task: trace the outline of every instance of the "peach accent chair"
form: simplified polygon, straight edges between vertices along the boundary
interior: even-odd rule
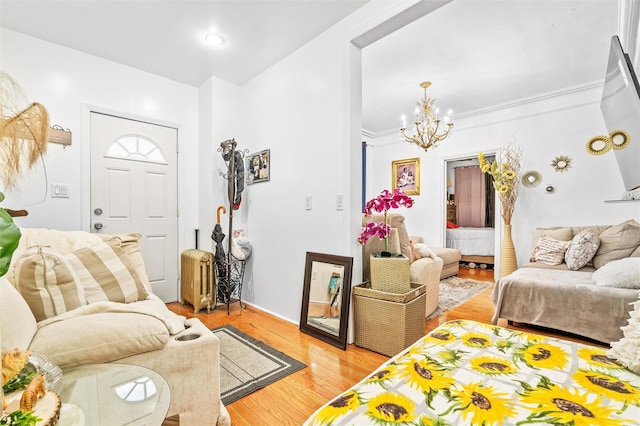
[[[434,255],[433,257],[422,257],[410,263],[410,279],[412,283],[426,284],[426,317],[434,312],[438,305],[439,301],[439,287],[440,277],[443,266],[443,260],[439,257]],[[388,213],[388,222],[391,228],[391,234],[389,238],[388,248],[391,253],[400,253],[412,260],[413,257],[410,245],[410,239],[405,226],[405,219],[403,215],[396,213]],[[363,247],[363,277],[364,281],[369,280],[369,263],[370,253],[379,252],[384,249],[384,242],[376,237],[372,237]],[[369,215],[363,215],[362,222],[363,227],[368,222],[372,222],[380,223],[384,221],[384,214],[380,213]]]

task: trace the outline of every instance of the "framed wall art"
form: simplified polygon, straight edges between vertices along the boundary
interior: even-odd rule
[[[412,158],[410,159],[392,161],[392,189],[401,189],[408,195],[420,195],[420,158]]]
[[[246,183],[251,184],[261,182],[265,182],[270,180],[270,149],[261,151],[250,154],[245,157],[245,170],[247,174]]]

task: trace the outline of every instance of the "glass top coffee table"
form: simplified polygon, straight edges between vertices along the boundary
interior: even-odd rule
[[[139,425],[158,426],[162,424],[168,412],[170,397],[169,387],[164,378],[152,370],[138,366],[122,364],[91,364],[64,371],[62,381],[58,388],[62,404],[58,426],[110,425],[109,426]]]

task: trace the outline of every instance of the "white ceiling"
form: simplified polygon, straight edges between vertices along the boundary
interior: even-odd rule
[[[604,77],[611,37],[617,30],[617,0],[455,0],[363,49],[363,128],[375,134],[398,128],[403,113],[411,123],[415,102],[423,95],[419,83],[428,79],[433,83],[428,92],[442,110],[452,109],[458,115],[569,87],[601,81]],[[212,75],[237,84],[244,83],[367,2],[354,0],[237,0],[233,1],[157,0],[64,1],[60,0],[0,0],[0,26],[198,87]],[[207,46],[202,39],[209,30],[221,33],[228,41],[221,49]]]
[[[199,86],[213,75],[232,83],[241,84],[286,56],[370,0],[225,0],[0,0],[0,26],[46,40],[194,86]],[[210,32],[220,33],[227,41],[223,46],[214,47],[205,43],[204,36]]]
[[[418,86],[423,81],[432,81],[427,95],[436,99],[436,104],[443,112],[452,108],[454,116],[574,86],[604,81],[611,39],[617,29],[617,0],[454,0],[422,18],[363,49],[363,105],[366,110],[363,120],[363,128],[375,133],[400,128],[402,114],[407,115],[407,123],[412,123],[416,101],[422,98],[423,89]]]

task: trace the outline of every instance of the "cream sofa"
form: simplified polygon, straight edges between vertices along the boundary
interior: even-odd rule
[[[461,258],[461,253],[459,249],[451,248],[441,248],[431,247],[431,251],[437,256],[443,260],[443,268],[440,277],[441,281],[442,280],[449,277],[458,275],[459,271],[459,265]],[[420,237],[411,237],[414,243],[422,243],[423,239]]]
[[[167,416],[179,415],[181,426],[209,424],[230,424],[230,418],[220,399],[220,351],[218,338],[197,319],[186,319],[171,312],[161,300],[152,293],[137,240],[140,235],[132,234],[114,237],[79,231],[62,231],[43,229],[22,229],[20,244],[13,257],[8,273],[0,279],[1,292],[0,303],[0,332],[3,351],[15,348],[40,352],[64,370],[84,364],[113,362],[143,366],[156,371],[167,381],[170,389],[170,404]],[[35,269],[29,269],[29,253],[36,250],[39,255],[47,258],[44,269],[54,274],[59,286],[54,285],[47,287],[48,294],[66,290],[60,267],[67,264],[57,259],[58,254],[72,264],[70,253],[84,253],[86,248],[104,247],[105,241],[118,246],[120,250],[115,250],[129,270],[133,269],[144,286],[144,299],[129,303],[119,303],[108,300],[86,304],[38,321],[34,312],[42,313],[29,294],[17,291],[27,291],[29,276]],[[81,273],[76,270],[72,273],[80,279]],[[38,251],[37,246],[46,247],[46,251]],[[90,298],[90,291],[85,289],[85,297]],[[47,275],[47,283],[51,283],[52,275]],[[32,302],[29,306],[23,294]],[[57,306],[58,312],[66,310]],[[69,306],[74,304],[66,299]]]
[[[509,321],[536,325],[571,333],[605,343],[617,341],[623,336],[621,327],[627,324],[629,314],[638,298],[638,289],[640,285],[640,268],[635,268],[639,263],[629,258],[640,258],[640,224],[633,219],[617,225],[543,228],[534,229],[532,236],[532,255],[540,246],[540,237],[552,237],[550,241],[575,242],[580,239],[577,235],[588,229],[598,236],[593,240],[592,251],[598,248],[590,262],[576,270],[570,270],[565,260],[554,266],[537,261],[529,262],[510,274],[498,280],[492,292],[491,299],[495,307],[492,323],[496,325],[500,317]],[[580,245],[573,245],[573,249],[569,245],[569,252],[583,254],[585,262],[589,256],[588,250],[582,250]],[[569,259],[575,268],[584,262],[574,263],[575,259]]]
[[[387,217],[388,223],[391,228],[391,235],[389,239],[388,247],[390,252],[400,253],[410,259],[410,281],[414,283],[426,284],[426,317],[435,311],[439,302],[439,289],[440,277],[443,266],[443,260],[435,255],[424,257],[414,260],[410,244],[410,240],[404,222],[405,219],[403,215],[396,213],[388,213]],[[382,251],[384,247],[383,241],[377,238],[371,238],[363,247],[363,278],[366,282],[369,278],[369,258],[372,253]],[[380,223],[384,222],[384,214],[363,215],[362,222],[363,227],[367,222],[373,222]]]

